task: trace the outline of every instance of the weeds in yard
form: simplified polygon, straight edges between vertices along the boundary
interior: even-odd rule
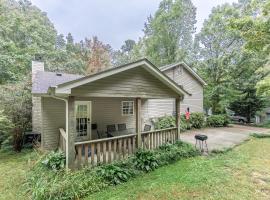
[[[255,138],[270,138],[270,134],[265,134],[259,133],[261,134],[257,133],[254,133],[250,135]]]

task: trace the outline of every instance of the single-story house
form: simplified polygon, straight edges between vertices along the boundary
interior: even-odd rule
[[[159,110],[159,115],[167,114],[176,114],[176,126],[180,121],[180,110],[183,111],[187,106],[197,111],[202,111],[203,91],[203,86],[205,83],[195,72],[183,63],[165,67],[160,70],[146,59],[142,59],[135,62],[112,68],[93,74],[87,76],[50,72],[44,72],[44,63],[32,61],[32,73],[33,131],[41,132],[41,147],[47,150],[53,150],[59,147],[66,152],[67,166],[72,167],[76,163],[88,163],[88,157],[90,157],[90,163],[109,162],[133,152],[136,148],[141,147],[154,148],[166,142],[173,142],[179,138],[180,130],[179,125],[166,130],[151,130],[151,125],[148,124],[149,118],[157,115],[148,113],[157,113],[156,109],[167,101],[166,106]]]

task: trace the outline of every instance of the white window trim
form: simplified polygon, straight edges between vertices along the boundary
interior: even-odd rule
[[[121,101],[121,112],[122,116],[133,116],[135,111],[134,110],[134,101]],[[133,113],[131,114],[124,114],[123,111],[123,104],[127,102],[130,103],[132,102],[133,108]]]

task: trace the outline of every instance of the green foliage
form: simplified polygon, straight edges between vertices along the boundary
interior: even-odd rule
[[[42,163],[43,157],[40,159],[28,173],[26,186],[28,194],[31,194],[33,199],[48,200],[57,199],[80,199],[88,195],[102,190],[106,188],[111,184],[116,185],[127,181],[131,178],[142,173],[151,171],[162,165],[165,165],[181,159],[198,155],[198,151],[191,145],[179,141],[175,144],[165,144],[158,149],[153,151],[143,150],[139,150],[135,153],[134,157],[130,157],[126,160],[106,165],[95,167],[97,168],[86,168],[75,171],[53,170]]]
[[[43,57],[47,57],[52,50],[53,52],[56,35],[56,31],[53,25],[48,18],[45,13],[40,11],[36,6],[31,5],[30,1],[1,0],[0,7],[0,31],[1,29],[0,38],[0,85],[9,81],[19,80],[20,76],[24,76],[30,72],[29,68],[31,60],[33,60],[37,54]]]
[[[27,192],[31,194],[33,199],[46,200],[60,200],[64,199],[67,200],[80,199],[85,196],[93,193],[99,191],[108,186],[108,184],[99,176],[97,174],[95,170],[87,168],[75,171],[66,171],[62,170],[54,172],[43,165],[42,163],[38,162],[29,172],[26,177],[27,177],[27,185],[28,190]]]
[[[158,161],[156,156],[154,152],[149,150],[146,150],[140,149],[135,153],[134,158],[134,164],[137,169],[147,172],[152,171],[158,167]]]
[[[251,135],[251,136],[257,138],[261,139],[266,138],[270,138],[270,134],[264,134],[254,133],[252,134]]]
[[[190,51],[192,44],[192,34],[195,33],[196,13],[196,9],[193,4],[190,0],[178,0],[174,1],[170,0],[164,0],[160,2],[159,9],[155,12],[154,17],[150,16],[145,24],[144,32],[145,36],[143,39],[143,42],[145,46],[145,55],[158,66],[169,64],[181,60],[190,56]]]
[[[243,91],[241,95],[238,96],[230,103],[229,108],[230,109],[234,111],[237,115],[240,115],[246,117],[248,122],[254,117],[256,112],[261,111],[265,106],[265,100],[261,97],[256,94],[256,89],[254,85],[252,88],[246,88],[245,91]]]
[[[22,147],[22,138],[23,132],[31,129],[31,116],[32,118],[31,112],[32,108],[31,95],[31,85],[28,78],[26,78],[19,82],[11,84],[1,85],[0,88],[0,93],[2,94],[0,97],[0,103],[1,101],[0,109],[3,109],[3,114],[7,116],[7,118],[11,121],[11,125],[14,131],[10,132],[10,136],[12,136],[13,140],[13,146],[15,151],[20,151]]]
[[[172,163],[176,161],[184,158],[193,157],[199,155],[199,151],[195,149],[193,145],[185,143],[181,141],[177,141],[176,144],[173,144],[167,143],[159,147],[159,152],[158,156],[159,164],[162,165],[166,165],[170,163]]]
[[[185,115],[181,115],[180,120],[180,131],[184,132],[185,131],[191,128],[190,125],[190,123],[188,123],[185,117]]]
[[[207,116],[206,124],[207,122],[207,126],[212,127],[218,127],[227,126],[230,122],[230,120],[228,116],[226,115],[212,115],[208,117]]]
[[[264,121],[264,122],[257,125],[257,126],[266,128],[270,128],[270,120],[268,120]]]
[[[125,182],[127,182],[129,178],[133,176],[134,174],[133,170],[129,168],[130,169],[124,168],[127,166],[116,163],[112,163],[114,164],[110,164],[102,166],[97,170],[98,175],[99,175],[106,180],[112,184],[116,185]]]
[[[190,114],[190,119],[191,127],[198,129],[202,128],[204,125],[204,115],[203,113],[195,112]]]
[[[180,120],[180,127],[181,131],[186,131],[187,129],[194,128],[198,129],[203,127],[204,125],[204,115],[203,113],[195,112],[193,113],[191,113],[189,122],[185,119],[185,115],[181,115]],[[155,120],[157,121],[154,121],[154,125],[155,129],[163,129],[168,128],[175,127],[175,117],[173,116],[163,116],[165,117],[160,117]]]
[[[159,117],[155,123],[154,124],[155,129],[164,129],[168,128],[175,127],[175,117],[171,116],[166,116],[162,117]]]
[[[57,171],[64,168],[65,166],[65,159],[66,161],[64,153],[59,151],[55,152],[53,152],[55,151],[51,152],[47,155],[46,156],[44,160],[43,159],[42,164],[46,166],[48,168],[54,171]]]
[[[197,55],[200,60],[197,64],[197,67],[201,75],[208,84],[205,88],[204,93],[204,106],[207,108],[212,108],[213,114],[218,114],[223,113],[230,100],[234,90],[231,86],[232,77],[231,73],[240,74],[240,69],[238,64],[242,62],[239,49],[242,45],[242,40],[238,31],[232,30],[228,27],[229,21],[232,17],[239,17],[239,12],[233,5],[225,4],[214,8],[206,21],[204,22],[203,27],[199,34],[197,34],[195,39],[198,51]]]
[[[8,119],[6,115],[4,115],[3,111],[0,110],[0,150],[2,145],[2,144],[5,140],[7,142],[9,137],[11,134],[11,133],[13,126],[12,122]]]

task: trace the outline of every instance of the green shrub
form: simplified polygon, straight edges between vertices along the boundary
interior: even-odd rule
[[[264,122],[257,125],[257,126],[266,128],[270,128],[270,120],[268,120]]]
[[[155,129],[163,129],[168,128],[175,127],[175,117],[171,116],[166,116],[162,117],[159,117],[155,123],[154,124]]]
[[[195,112],[190,114],[190,119],[191,127],[194,128],[199,129],[203,127],[204,125],[204,115],[203,113]]]
[[[203,127],[204,125],[204,115],[203,113],[195,112],[190,114],[190,118],[189,123],[187,121],[184,114],[180,116],[180,130],[182,131],[186,131],[187,129],[194,128],[198,129]],[[154,121],[154,125],[155,129],[162,129],[174,127],[176,126],[175,123],[175,117],[173,116],[166,116],[162,117],[159,117],[155,123]]]
[[[158,163],[156,155],[153,151],[140,149],[135,153],[133,160],[134,158],[134,164],[137,169],[147,172],[152,171],[158,167]]]
[[[180,141],[177,141],[176,144],[171,144],[167,143],[163,145],[159,148],[158,155],[159,164],[162,165],[166,165],[170,163],[172,163],[183,158],[192,157],[198,155],[199,155],[199,151],[194,148],[193,145],[188,144]]]
[[[186,119],[185,116],[186,115],[181,115],[180,122],[180,130],[183,132],[189,129],[190,129],[190,124],[188,124]]]
[[[112,164],[110,164],[102,166],[97,170],[98,174],[99,175],[112,184],[116,185],[121,183],[124,182],[128,181],[128,179],[134,175],[134,172],[129,168],[130,169],[124,168],[126,167],[122,165],[122,166],[116,163]]]
[[[63,152],[58,151],[56,152],[50,152],[45,158],[42,162],[42,164],[49,168],[49,169],[53,169],[51,170],[56,171],[64,168],[65,164],[65,156]]]
[[[6,115],[4,115],[3,111],[0,110],[0,147],[1,149],[3,142],[5,147],[9,142],[9,145],[12,145],[12,141],[9,139],[13,138],[11,137],[11,133],[13,128],[13,126],[12,122],[8,119]]]
[[[253,137],[262,139],[263,138],[270,138],[270,134],[254,133],[250,135]]]
[[[218,127],[227,126],[230,122],[230,120],[228,116],[226,115],[212,115],[208,117],[207,118],[207,126],[214,127]]]

